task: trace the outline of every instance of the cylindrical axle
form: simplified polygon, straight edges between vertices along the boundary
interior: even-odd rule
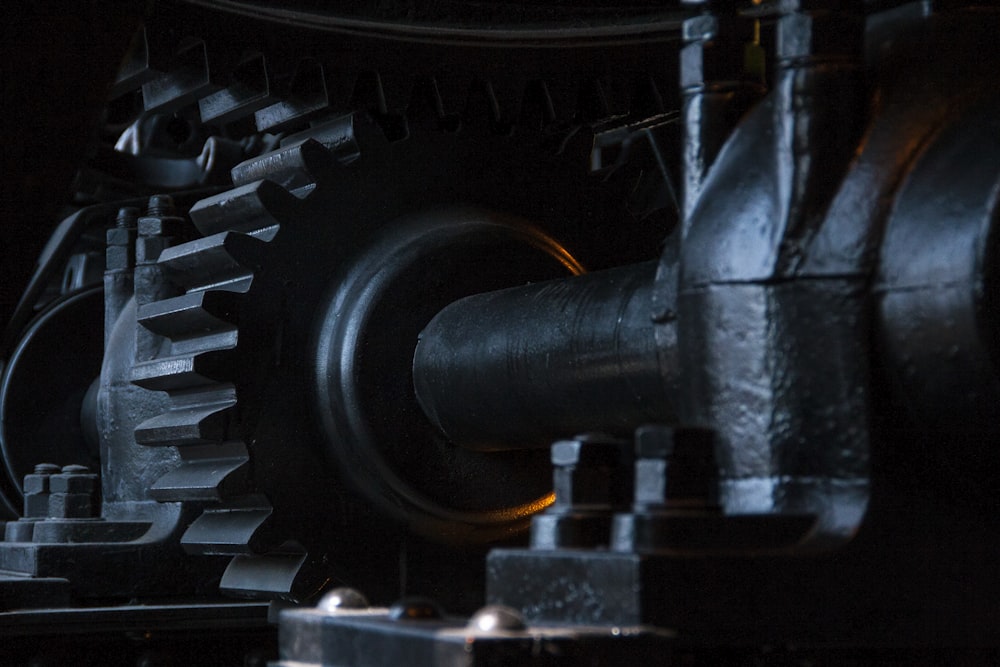
[[[416,396],[426,415],[452,442],[470,449],[489,450],[547,447],[552,440],[584,431],[629,434],[638,424],[674,422],[674,404],[658,361],[651,299],[656,263],[651,262],[607,271],[471,296],[447,306],[425,327],[415,351],[413,368]]]

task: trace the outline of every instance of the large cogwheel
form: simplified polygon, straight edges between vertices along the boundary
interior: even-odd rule
[[[670,126],[669,115],[628,127],[571,126],[503,134],[473,125],[456,132],[411,127],[406,140],[389,141],[382,127],[364,113],[335,117],[283,141],[281,148],[234,168],[234,189],[199,202],[188,213],[202,237],[164,250],[156,264],[166,286],[155,301],[138,304],[137,322],[155,338],[132,372],[132,383],[170,395],[163,409],[147,416],[134,430],[141,445],[177,447],[181,463],[152,484],[151,497],[201,509],[181,540],[188,553],[233,556],[221,584],[230,593],[304,599],[337,582],[389,597],[403,590],[437,588],[432,560],[448,552],[459,568],[460,549],[515,537],[550,499],[547,453],[498,442],[498,451],[472,451],[452,445],[426,420],[413,396],[411,363],[420,330],[442,307],[463,296],[654,256],[675,215],[657,133]]]

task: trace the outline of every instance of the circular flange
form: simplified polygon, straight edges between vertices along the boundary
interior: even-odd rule
[[[471,294],[583,272],[577,261],[556,241],[521,221],[473,209],[450,208],[408,219],[391,226],[338,277],[328,298],[315,343],[315,383],[319,418],[331,455],[343,473],[366,498],[419,533],[452,541],[490,540],[524,528],[532,515],[551,502],[549,466],[546,451],[476,452],[455,446],[429,424],[415,400],[412,377],[413,352],[421,330],[442,307]]]

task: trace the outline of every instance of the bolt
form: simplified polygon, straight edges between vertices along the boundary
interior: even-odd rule
[[[138,218],[140,213],[140,209],[133,207],[123,207],[119,209],[116,219],[116,228],[124,228],[135,227]]]
[[[624,442],[603,434],[586,434],[577,436],[573,439],[554,443],[551,449],[555,502],[544,512],[533,518],[531,528],[531,545],[533,549],[550,549],[574,547],[589,547],[607,543],[613,510],[626,507],[631,498],[630,449]]]
[[[174,203],[172,197],[168,195],[161,195],[154,195],[149,199],[147,212],[147,216],[152,217],[161,217],[174,215]]]
[[[636,454],[634,503],[637,509],[654,508],[658,506],[673,505],[706,507],[716,504],[718,491],[718,473],[714,455],[714,432],[709,429],[685,427],[674,428],[657,425],[648,425],[637,429],[635,439]]]
[[[674,430],[668,427],[658,426],[644,426],[637,429],[635,439],[636,449],[634,501],[635,505],[646,507],[666,504],[667,495],[667,481],[668,461],[674,450]]]
[[[44,518],[49,514],[50,484],[51,476],[60,472],[60,466],[50,463],[40,463],[35,466],[32,474],[25,475],[23,482],[24,504],[24,518]]]
[[[623,455],[625,451],[624,442],[603,434],[582,434],[571,440],[555,442],[551,449],[551,460],[554,467],[553,478],[556,500],[552,510],[557,511],[571,508],[578,509],[587,507],[608,508],[627,502],[623,494]]]
[[[702,520],[706,517],[721,517],[717,503],[718,491],[718,474],[714,456],[714,430],[699,428],[648,425],[638,428],[635,435],[635,484],[634,501],[631,512],[618,514],[614,519],[610,542],[614,551],[647,553],[674,547],[693,533],[687,519]],[[704,535],[713,535],[713,528],[707,528]]]
[[[389,610],[388,615],[390,619],[395,621],[408,620],[420,621],[441,619],[445,616],[437,603],[427,598],[417,597],[402,599],[393,605]]]
[[[317,606],[318,609],[331,613],[348,610],[355,610],[368,608],[370,604],[367,598],[360,592],[355,589],[346,587],[340,587],[332,590],[325,594]]]
[[[135,242],[136,231],[139,209],[131,207],[124,207],[119,209],[114,228],[106,230],[106,271],[114,273],[123,273],[134,266],[134,254],[132,248]],[[106,291],[110,291],[107,284]]]
[[[75,464],[63,466],[61,473],[53,475],[49,478],[49,489],[51,493],[48,500],[48,517],[55,518],[73,519],[84,518],[93,518],[95,515],[94,498],[97,488],[98,475],[91,473],[87,466]]]
[[[504,605],[488,605],[477,611],[471,618],[467,626],[471,630],[477,630],[483,632],[492,632],[505,631],[510,632],[524,630],[527,626],[525,619],[518,610]]]
[[[156,195],[150,198],[147,213],[136,221],[138,235],[141,240],[145,239],[146,244],[151,246],[150,252],[145,253],[150,256],[153,250],[165,248],[172,244],[173,238],[179,235],[183,226],[183,219],[176,214],[172,198],[166,195]]]

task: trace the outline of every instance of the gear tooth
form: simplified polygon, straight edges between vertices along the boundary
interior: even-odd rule
[[[365,71],[358,74],[354,83],[350,103],[351,107],[364,110],[374,115],[387,113],[386,103],[380,76],[376,71]]]
[[[161,391],[184,391],[194,388],[206,387],[219,384],[219,370],[233,357],[230,349],[204,351],[199,353],[159,357],[151,361],[138,363],[134,366],[130,380],[134,384],[147,389]]]
[[[157,112],[166,113],[175,111],[194,102],[199,98],[216,91],[219,87],[211,81],[205,43],[200,40],[186,43],[178,52],[172,67],[167,73],[143,84],[142,88],[144,107],[147,112]]]
[[[375,119],[364,113],[355,113],[353,117],[354,138],[360,156],[370,158],[383,154],[389,143],[387,136]]]
[[[357,109],[363,109],[378,124],[386,138],[390,141],[400,140],[409,135],[405,115],[390,110],[386,100],[382,79],[378,72],[368,71],[359,73],[354,86],[354,91],[351,98],[351,107]]]
[[[609,77],[598,77],[587,82],[580,88],[577,109],[577,120],[585,122],[597,122],[613,117],[622,117],[628,114],[628,102],[629,98],[627,85],[615,78]]]
[[[663,82],[658,82],[656,76],[650,75],[637,77],[633,82],[630,97],[629,108],[630,116],[637,118],[647,118],[668,112],[668,110],[661,91],[668,89],[661,86]]]
[[[143,26],[134,35],[127,54],[109,93],[109,99],[114,99],[129,92],[140,91],[143,85],[166,75],[174,66],[176,55],[182,45],[175,34],[158,30],[150,32]]]
[[[279,132],[290,128],[297,124],[304,124],[308,119],[331,106],[323,66],[317,60],[306,59],[300,62],[292,79],[286,95],[282,101],[254,112],[257,129],[261,132]]]
[[[151,57],[149,41],[145,27],[141,27],[134,35],[127,54],[109,93],[109,99],[114,99],[139,88],[144,84],[154,79],[164,75],[165,71],[156,69]]]
[[[203,123],[228,123],[252,115],[257,111],[276,102],[276,98],[273,93],[266,61],[263,55],[256,54],[239,63],[229,78],[229,84],[223,89],[199,100],[199,112]]]
[[[494,131],[505,133],[518,122],[522,106],[523,96],[527,85],[526,81],[507,76],[493,78],[489,84],[496,102],[497,114],[497,126]]]
[[[324,145],[312,138],[308,138],[295,143],[285,145],[274,151],[239,164],[231,171],[234,184],[241,185],[264,179],[274,182],[284,188],[291,190],[314,184],[323,172],[327,171],[333,164],[333,158],[329,150]]]
[[[164,475],[150,488],[150,496],[160,502],[179,502],[188,501],[217,502],[248,492],[247,465],[250,458],[242,441],[202,447],[186,447],[181,449],[182,464]]]
[[[541,129],[551,124],[556,118],[553,102],[545,82],[540,80],[528,82],[524,90],[519,120],[519,124],[534,129]]]
[[[469,96],[477,82],[472,77],[454,74],[452,75],[441,75],[435,76],[434,81],[437,92],[441,99],[442,111],[445,117],[462,117],[468,108]]]
[[[263,180],[241,186],[229,191],[201,200],[190,209],[189,214],[196,227],[206,236],[226,231],[249,232],[278,224],[283,216],[296,208],[298,201],[296,197],[274,182]]]
[[[627,205],[631,213],[641,220],[657,211],[670,208],[677,209],[678,201],[672,182],[657,171],[653,170],[646,170],[641,173],[636,187],[630,197]]]
[[[407,118],[411,121],[429,127],[438,127],[445,116],[444,105],[436,80],[432,76],[418,80],[412,87],[406,109]]]
[[[270,234],[257,232],[252,235],[235,232],[222,232],[168,248],[161,253],[158,262],[167,280],[183,289],[196,290],[210,287],[232,291],[245,291],[246,284],[252,280],[252,268],[259,265],[265,243],[273,237],[276,225],[265,228]]]
[[[328,111],[335,113],[340,112],[347,114],[351,109],[350,102],[353,93],[356,76],[355,71],[342,68],[327,62],[323,70],[323,78],[327,94],[328,106]]]
[[[607,76],[600,79],[600,85],[603,91],[606,106],[609,116],[618,117],[627,116],[630,111],[630,102],[632,91],[632,83],[628,78]]]
[[[592,154],[596,139],[595,132],[588,126],[576,126],[566,136],[561,145],[558,152],[568,160],[576,164],[590,164]]]
[[[383,71],[378,74],[383,103],[384,113],[399,115],[405,114],[413,86],[413,77],[408,74],[401,74],[391,71]]]
[[[241,506],[206,509],[189,527],[181,539],[181,545],[187,553],[203,555],[227,555],[260,553],[276,546],[269,532],[272,509],[265,501],[257,499],[257,506]]]
[[[641,171],[642,175],[637,186],[633,191],[628,204],[630,210],[639,217],[645,217],[658,210],[669,209],[679,211],[680,201],[672,174],[672,168],[665,147],[671,145],[671,133],[675,140],[679,132],[676,114],[663,114],[640,130],[641,136],[638,142],[636,163],[635,168]]]
[[[318,593],[329,579],[328,568],[312,564],[305,552],[291,548],[278,553],[255,555],[241,555],[233,557],[222,578],[219,588],[224,592],[243,596],[250,595],[267,599],[283,599],[299,602],[306,602]]]
[[[594,137],[590,157],[590,168],[592,172],[606,174],[613,170],[622,166],[628,159],[632,149],[633,137],[627,127],[617,127],[597,133]]]
[[[492,86],[489,82],[477,81],[470,87],[463,114],[463,118],[471,127],[486,127],[491,129],[500,123],[500,109]]]
[[[590,80],[579,87],[575,118],[581,122],[596,122],[607,118],[610,114],[604,88],[599,80]]]
[[[311,139],[323,145],[337,162],[344,163],[352,161],[358,157],[359,150],[355,134],[355,114],[347,114],[316,125],[304,131],[285,138],[282,142],[282,146],[298,143]]]
[[[549,79],[544,82],[546,93],[551,101],[554,118],[558,122],[568,123],[574,121],[577,105],[577,86],[572,82],[559,79]]]
[[[140,306],[138,310],[138,322],[147,329],[157,334],[174,340],[195,335],[210,335],[233,329],[238,320],[238,305],[239,293],[230,291],[198,291]]]
[[[221,389],[215,388],[181,397],[173,396],[173,404],[168,411],[143,422],[135,430],[135,439],[140,444],[151,446],[178,446],[219,443],[225,441],[233,407],[237,404],[235,392],[231,386],[225,384]]]

